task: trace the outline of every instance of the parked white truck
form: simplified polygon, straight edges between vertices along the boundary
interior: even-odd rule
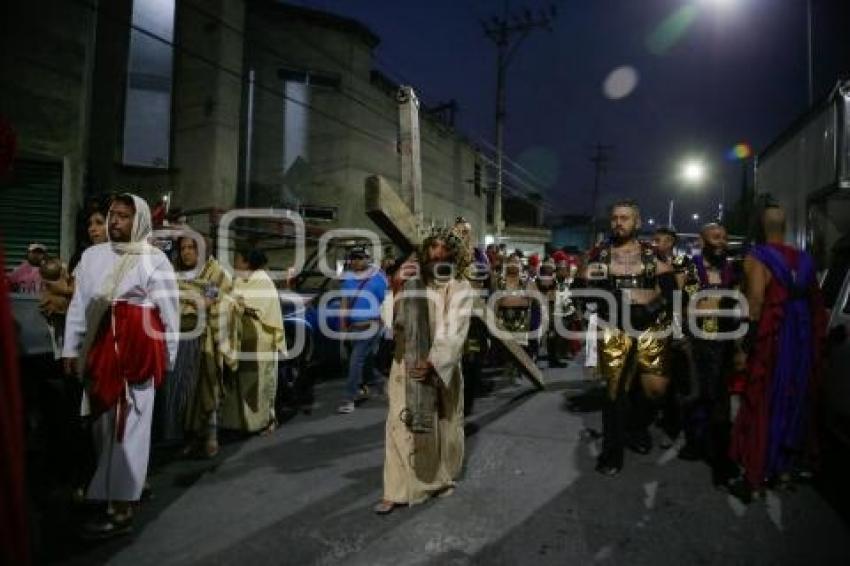
[[[850,205],[850,81],[838,84],[827,99],[795,123],[756,158],[756,194],[768,194],[785,207],[788,220],[787,237],[789,241],[813,254],[821,271],[824,300],[830,311],[829,326],[829,348],[825,362],[823,419],[827,427],[844,446],[850,446],[850,354]]]
[[[788,220],[788,240],[813,254],[821,270],[828,267],[835,247],[850,231],[850,81],[838,84],[827,99],[793,124],[761,153],[756,157],[755,189],[757,194],[769,194],[786,208]]]

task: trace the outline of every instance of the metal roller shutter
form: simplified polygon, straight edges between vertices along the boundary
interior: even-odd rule
[[[59,253],[61,222],[62,171],[62,164],[58,162],[27,160],[16,160],[14,166],[11,180],[0,185],[0,240],[3,244],[7,269],[12,269],[21,263],[25,257],[27,245],[35,240],[46,245],[51,256]]]

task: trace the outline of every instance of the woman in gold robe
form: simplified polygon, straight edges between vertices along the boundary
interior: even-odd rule
[[[192,398],[187,409],[185,423],[186,431],[195,443],[187,446],[187,452],[195,452],[207,457],[214,457],[219,451],[217,430],[219,409],[226,392],[227,376],[234,374],[238,366],[237,354],[240,342],[242,309],[232,295],[233,283],[232,278],[211,255],[193,279],[178,281],[181,297],[193,295],[194,300],[183,303],[185,308],[190,309],[202,300],[205,307],[205,317],[197,322],[203,324],[203,330],[199,338],[200,348],[200,361],[197,380]]]

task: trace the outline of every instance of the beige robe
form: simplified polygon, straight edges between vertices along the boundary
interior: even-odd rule
[[[206,435],[209,431],[211,416],[216,414],[226,390],[225,383],[225,374],[227,370],[235,372],[238,366],[238,349],[241,342],[242,310],[232,296],[233,281],[228,273],[222,269],[217,260],[211,257],[207,261],[195,280],[181,283],[181,291],[194,287],[196,292],[203,293],[207,284],[219,288],[217,297],[206,310],[205,328],[200,338],[201,355],[198,380],[194,396],[188,408],[186,418],[186,429],[198,435]]]
[[[250,315],[247,311],[242,315],[240,351],[244,358],[240,360],[234,387],[223,400],[220,414],[222,428],[241,430],[247,432],[258,432],[270,425],[275,418],[274,407],[277,385],[278,356],[285,352],[283,320],[277,290],[264,270],[256,270],[247,279],[237,278],[233,286],[233,295],[244,299],[246,309],[250,309],[256,314]]]
[[[462,470],[464,450],[463,409],[463,380],[461,370],[461,360],[470,320],[473,300],[472,288],[468,281],[454,279],[445,284],[428,286],[434,300],[429,302],[432,343],[428,358],[438,377],[439,397],[439,410],[435,417],[437,424],[431,434],[413,434],[399,418],[406,406],[405,365],[403,360],[394,359],[388,383],[389,410],[386,426],[386,442],[384,472],[384,499],[397,503],[415,504],[453,485]]]

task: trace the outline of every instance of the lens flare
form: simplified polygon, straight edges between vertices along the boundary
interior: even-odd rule
[[[635,90],[639,81],[638,71],[630,66],[620,66],[609,73],[603,84],[603,92],[606,97],[613,100],[618,100],[627,97]]]
[[[726,156],[729,161],[735,161],[748,159],[753,156],[753,151],[750,145],[745,142],[740,142],[728,150]]]
[[[679,42],[685,33],[691,26],[697,18],[699,11],[696,6],[689,4],[681,7],[666,18],[650,33],[646,40],[646,45],[650,52],[656,55],[663,55]]]

